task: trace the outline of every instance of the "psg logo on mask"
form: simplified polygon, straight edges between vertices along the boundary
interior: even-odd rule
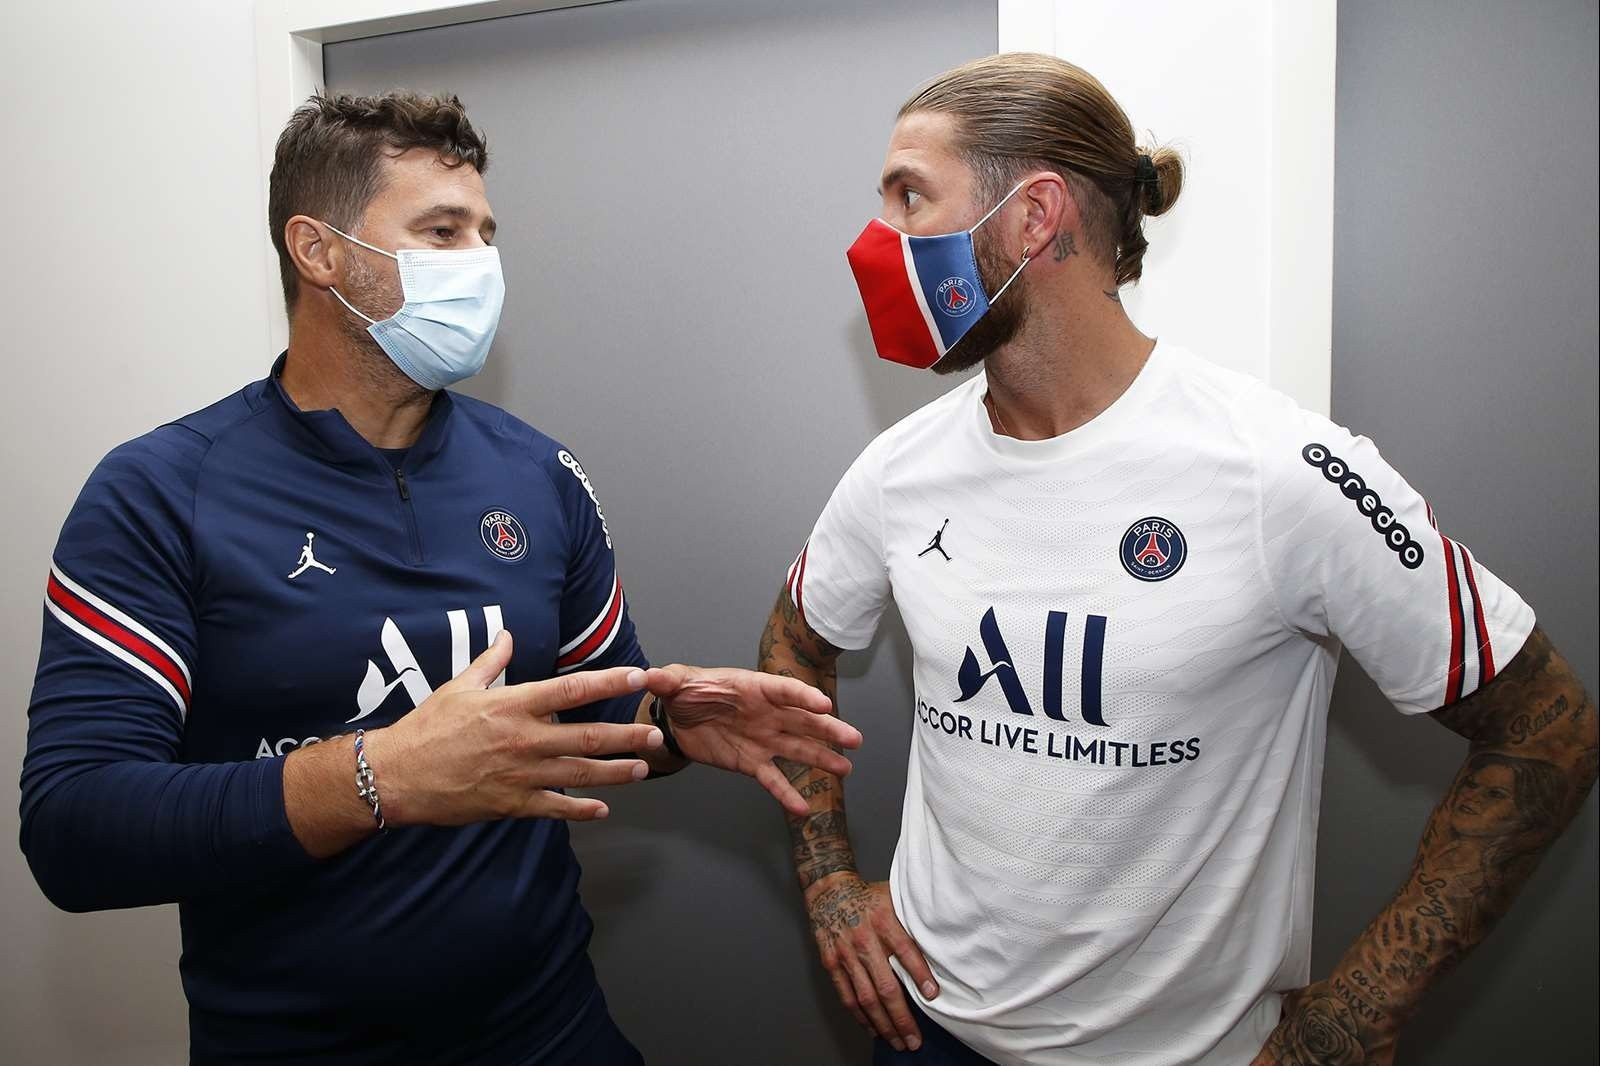
[[[1142,581],[1160,581],[1172,576],[1183,566],[1187,556],[1186,540],[1180,530],[1168,520],[1158,517],[1146,517],[1130,526],[1121,540],[1120,555],[1123,567],[1132,576]]]
[[[485,512],[480,521],[480,533],[483,544],[495,557],[508,562],[516,562],[524,557],[528,544],[528,538],[522,523],[508,511],[495,509]]]
[[[976,304],[972,285],[964,278],[952,276],[941,282],[936,291],[937,303],[942,312],[952,317],[960,317],[970,312]]]

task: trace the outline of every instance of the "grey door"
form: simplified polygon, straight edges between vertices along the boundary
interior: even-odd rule
[[[1525,5],[1461,0],[1340,0],[1338,26],[1332,415],[1372,439],[1434,506],[1442,528],[1521,592],[1589,688],[1596,691],[1597,354],[1596,199],[1596,5],[1580,0]],[[1459,971],[1438,987],[1402,1040],[1399,1062],[1442,1066],[1595,1063],[1597,806],[1592,795],[1574,826],[1541,866],[1511,914]],[[1465,755],[1465,743],[1428,720],[1402,720],[1347,659],[1331,710],[1317,892],[1314,973],[1324,973],[1402,883],[1424,821]]]
[[[645,649],[653,660],[753,665],[760,630],[789,565],[843,469],[875,433],[954,384],[875,359],[843,251],[880,208],[874,190],[897,107],[924,78],[997,48],[993,0],[632,0],[333,45],[323,53],[328,88],[341,92],[401,87],[458,92],[490,140],[489,194],[498,220],[509,295],[489,370],[467,387],[570,445],[592,478],[615,535],[621,572]],[[593,953],[615,1016],[653,1064],[696,1066],[867,1062],[868,1041],[844,1012],[816,960],[790,867],[782,813],[753,783],[700,769],[609,797],[613,817],[573,834],[585,871],[582,893],[597,922]],[[894,620],[869,654],[846,658],[843,709],[870,737],[848,789],[858,855],[867,874],[885,878],[897,834],[910,729],[909,646]]]

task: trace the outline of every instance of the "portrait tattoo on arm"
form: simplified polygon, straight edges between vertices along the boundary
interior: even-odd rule
[[[1454,966],[1495,927],[1542,856],[1580,809],[1597,776],[1597,722],[1594,702],[1541,629],[1535,628],[1521,651],[1498,677],[1470,696],[1431,714],[1437,721],[1469,740],[1469,755],[1427,822],[1412,868],[1399,892],[1340,959],[1330,978],[1286,998],[1284,1019],[1267,1045],[1287,1062],[1366,1062],[1373,1049],[1390,1048],[1400,1026],[1415,1012],[1425,991]],[[1327,1057],[1300,1054],[1309,1046],[1341,1052]]]

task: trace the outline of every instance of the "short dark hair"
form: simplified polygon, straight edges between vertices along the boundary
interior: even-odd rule
[[[415,147],[435,150],[448,166],[470,165],[481,174],[488,168],[487,140],[471,125],[461,101],[454,95],[427,95],[398,90],[372,96],[315,94],[295,111],[277,142],[269,186],[269,230],[278,256],[286,306],[294,307],[299,277],[286,248],[284,232],[288,218],[303,213],[352,233],[382,183],[381,154],[397,155]]]

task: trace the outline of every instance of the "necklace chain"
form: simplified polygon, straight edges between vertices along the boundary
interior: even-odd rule
[[[984,398],[990,411],[994,418],[996,423],[1002,434],[1009,436],[1014,436],[1004,422],[993,399],[992,394],[986,390]]]

